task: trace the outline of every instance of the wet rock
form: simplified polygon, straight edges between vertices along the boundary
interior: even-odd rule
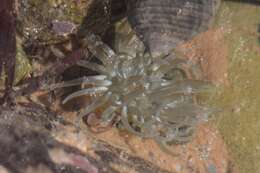
[[[21,102],[11,109],[1,107],[0,118],[0,169],[1,173],[5,172],[16,173],[101,173],[113,173],[122,172],[118,169],[121,165],[137,172],[167,173],[169,172],[154,165],[150,162],[146,161],[141,158],[130,155],[126,153],[121,149],[104,142],[97,140],[90,135],[77,131],[70,123],[60,120],[55,114],[48,111],[44,108],[34,103]],[[100,145],[99,149],[84,150],[87,146],[89,148],[95,145]],[[125,157],[120,157],[120,153],[125,153]],[[66,142],[70,140],[70,144]]]
[[[228,46],[224,39],[224,32],[220,29],[212,29],[208,31],[201,34],[197,36],[192,40],[183,44],[178,46],[177,49],[179,51],[185,56],[182,56],[195,64],[199,65],[201,70],[200,78],[212,81],[216,84],[221,84],[228,85]]]

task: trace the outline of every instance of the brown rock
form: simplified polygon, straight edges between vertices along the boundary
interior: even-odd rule
[[[230,168],[231,164],[231,160],[226,147],[220,135],[216,129],[212,125],[206,124],[202,124],[198,129],[196,134],[191,142],[186,144],[174,145],[170,146],[168,149],[176,153],[175,157],[168,154],[159,147],[153,140],[147,139],[146,140],[130,135],[126,133],[119,132],[114,129],[98,135],[97,138],[110,143],[111,145],[118,146],[126,152],[131,155],[133,155],[148,161],[161,168],[167,170],[171,172],[181,173],[185,172],[190,173],[194,172],[205,173],[226,173]]]
[[[227,45],[225,44],[223,31],[220,29],[213,29],[208,31],[197,36],[197,37],[190,41],[184,44],[180,45],[177,49],[179,51],[184,54],[186,58],[201,66],[203,75],[202,77],[205,79],[211,80],[212,81],[216,84],[228,84],[227,77],[227,73],[228,63],[227,59],[228,49]]]

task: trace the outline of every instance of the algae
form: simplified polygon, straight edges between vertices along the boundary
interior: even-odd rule
[[[220,27],[224,33],[225,37],[225,44],[227,44],[229,49],[228,55],[229,67],[228,74],[229,86],[220,89],[215,97],[213,104],[223,109],[221,113],[216,118],[215,122],[220,130],[232,154],[235,163],[241,173],[258,173],[260,170],[260,109],[259,105],[260,101],[260,49],[259,42],[260,6],[249,4],[230,2],[223,2],[216,22],[216,27]]]
[[[14,85],[16,85],[21,81],[28,77],[29,77],[30,73],[32,72],[32,68],[31,63],[29,59],[25,53],[22,47],[22,41],[20,37],[18,35],[16,38],[17,53],[16,54],[16,61],[15,72]],[[6,77],[6,72],[4,71],[2,71],[2,74],[0,78],[0,87],[1,89],[4,85],[4,81]]]

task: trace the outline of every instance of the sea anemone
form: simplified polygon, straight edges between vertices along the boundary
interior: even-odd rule
[[[79,118],[80,119],[94,112],[98,109],[102,108],[103,110],[99,118],[100,124],[107,125],[113,123],[115,119],[119,119],[116,124],[121,124],[123,128],[134,134],[144,138],[152,138],[164,145],[173,142],[185,142],[190,139],[197,124],[202,120],[206,120],[211,111],[211,109],[202,106],[198,104],[195,98],[196,94],[209,91],[212,87],[211,82],[188,79],[185,70],[181,67],[188,63],[184,60],[168,55],[163,55],[159,57],[153,57],[148,53],[145,52],[141,45],[136,47],[136,54],[123,52],[117,53],[104,43],[103,43],[99,37],[89,32],[85,38],[89,50],[98,61],[81,61],[79,65],[97,72],[98,75],[87,76],[70,81],[54,84],[50,88],[52,89],[79,85],[86,86],[68,96],[62,101],[65,103],[73,98],[85,95],[91,96],[93,102],[81,111]]]

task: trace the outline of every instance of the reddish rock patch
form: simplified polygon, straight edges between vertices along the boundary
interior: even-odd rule
[[[191,60],[195,63],[200,65],[202,69],[203,77],[205,79],[213,81],[216,84],[223,84],[227,85],[228,84],[227,75],[228,63],[227,58],[228,52],[228,48],[224,40],[224,35],[221,29],[213,29],[203,33],[196,37],[192,40],[184,44],[180,45],[177,49],[179,51],[183,54],[184,54],[187,59]]]

